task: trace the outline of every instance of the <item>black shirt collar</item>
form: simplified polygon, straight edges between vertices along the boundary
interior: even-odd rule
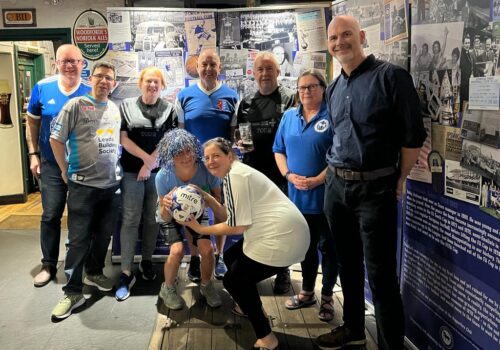
[[[257,96],[260,97],[264,96],[269,97],[271,97],[276,94],[279,94],[279,92],[281,85],[277,85],[279,86],[271,93],[266,95],[262,95],[259,90],[256,93]]]
[[[363,73],[364,72],[368,70],[375,64],[376,60],[375,55],[371,54],[365,58],[365,60],[352,71],[350,76],[348,76],[342,68],[341,73],[345,80],[346,79],[352,78]]]

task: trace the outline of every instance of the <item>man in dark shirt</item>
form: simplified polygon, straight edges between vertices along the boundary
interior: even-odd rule
[[[404,317],[396,270],[397,219],[397,200],[401,195],[405,180],[416,160],[426,136],[420,111],[419,100],[410,75],[402,68],[376,59],[373,55],[365,56],[362,47],[366,36],[355,19],[348,16],[336,16],[328,26],[328,46],[330,54],[339,61],[342,67],[341,75],[330,85],[326,93],[327,102],[333,125],[333,144],[327,155],[328,168],[326,181],[324,210],[333,232],[341,268],[340,275],[344,298],[344,324],[317,338],[317,342],[320,347],[340,348],[344,346],[365,344],[364,323],[364,259],[373,296],[377,324],[379,349],[403,349]]]
[[[287,182],[277,167],[272,148],[276,132],[280,122],[283,112],[294,104],[294,92],[286,87],[279,85],[277,79],[280,74],[279,64],[275,56],[269,52],[261,52],[256,57],[254,64],[254,77],[259,89],[254,95],[245,96],[239,105],[238,114],[238,124],[245,123],[251,123],[254,150],[244,154],[243,162],[263,173],[286,193]],[[274,294],[286,294],[290,288],[289,270],[277,275],[274,286]]]

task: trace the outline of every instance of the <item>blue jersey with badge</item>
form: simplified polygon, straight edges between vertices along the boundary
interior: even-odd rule
[[[273,147],[273,152],[284,154],[287,158],[287,164],[289,171],[298,175],[309,177],[317,176],[327,167],[326,158],[327,151],[331,145],[333,136],[330,124],[330,118],[325,103],[323,103],[319,112],[307,124],[302,115],[302,107],[290,109],[284,113],[277,131]],[[320,185],[313,189],[305,191],[296,189],[292,183],[288,181],[288,193],[289,197],[296,205],[303,214],[319,214],[323,212],[324,192],[324,185]]]
[[[214,91],[209,94],[203,90],[196,84],[184,89],[177,95],[177,99],[175,103],[175,108],[178,118],[179,123],[184,123],[185,129],[196,136],[202,144],[208,140],[217,137],[222,137],[229,140],[231,139],[230,130],[231,126],[236,126],[236,114],[238,102],[238,95],[234,90],[222,84]]]
[[[34,119],[41,119],[41,123],[39,135],[39,149],[41,157],[53,163],[56,163],[49,141],[52,128],[56,118],[63,107],[69,99],[87,94],[91,91],[91,87],[85,82],[80,82],[75,88],[68,92],[64,92],[59,82],[59,75],[56,75],[42,80],[35,84],[33,88],[28,107],[27,112],[30,117]]]

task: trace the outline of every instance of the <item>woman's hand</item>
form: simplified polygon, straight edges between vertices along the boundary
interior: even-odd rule
[[[189,184],[189,186],[195,188],[201,196],[202,196],[204,201],[208,201],[212,196],[208,193],[206,192],[198,186],[194,184]]]
[[[311,190],[322,184],[317,178],[318,177],[306,177],[292,173],[288,175],[288,181],[289,181],[294,185],[296,189],[304,191]]]
[[[204,227],[198,222],[192,214],[191,214],[188,220],[183,222],[179,221],[177,221],[177,223],[186,227],[187,227],[195,232],[199,233],[200,234],[204,234],[200,231],[202,231]]]

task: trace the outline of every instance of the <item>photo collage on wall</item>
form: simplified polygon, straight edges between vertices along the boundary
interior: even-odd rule
[[[217,37],[222,67],[221,79],[238,92],[241,97],[258,90],[253,80],[253,63],[258,51],[270,51],[275,55],[280,65],[280,75],[278,79],[280,83],[294,90],[296,89],[296,79],[304,70],[312,68],[318,69],[326,76],[327,68],[326,26],[329,20],[328,9],[324,8],[311,9],[280,10],[270,11],[218,11]]]
[[[423,114],[432,120],[432,150],[439,153],[444,161],[444,182],[443,190],[445,195],[475,204],[500,219],[500,202],[496,200],[500,181],[500,100],[499,96],[500,76],[499,56],[500,48],[500,20],[495,14],[494,0],[415,0],[411,9],[412,32],[411,30],[410,70],[420,97]]]
[[[257,87],[253,80],[253,63],[258,51],[272,51],[279,61],[281,73],[279,79],[280,83],[296,90],[296,78],[306,69],[316,68],[326,75],[330,73],[327,69],[330,58],[327,54],[326,39],[326,26],[331,17],[328,7],[302,8],[284,10],[280,8],[251,11],[200,10],[195,12],[169,9],[157,9],[153,12],[145,9],[109,8],[107,14],[109,23],[110,41],[108,54],[105,58],[116,65],[118,85],[112,93],[111,98],[119,104],[124,98],[141,95],[137,85],[138,74],[144,67],[153,66],[161,68],[166,78],[167,86],[162,96],[173,102],[178,92],[185,87],[195,83],[199,77],[196,70],[198,56],[203,49],[212,48],[217,50],[221,59],[221,74],[218,78],[238,92],[241,97],[257,91]]]

